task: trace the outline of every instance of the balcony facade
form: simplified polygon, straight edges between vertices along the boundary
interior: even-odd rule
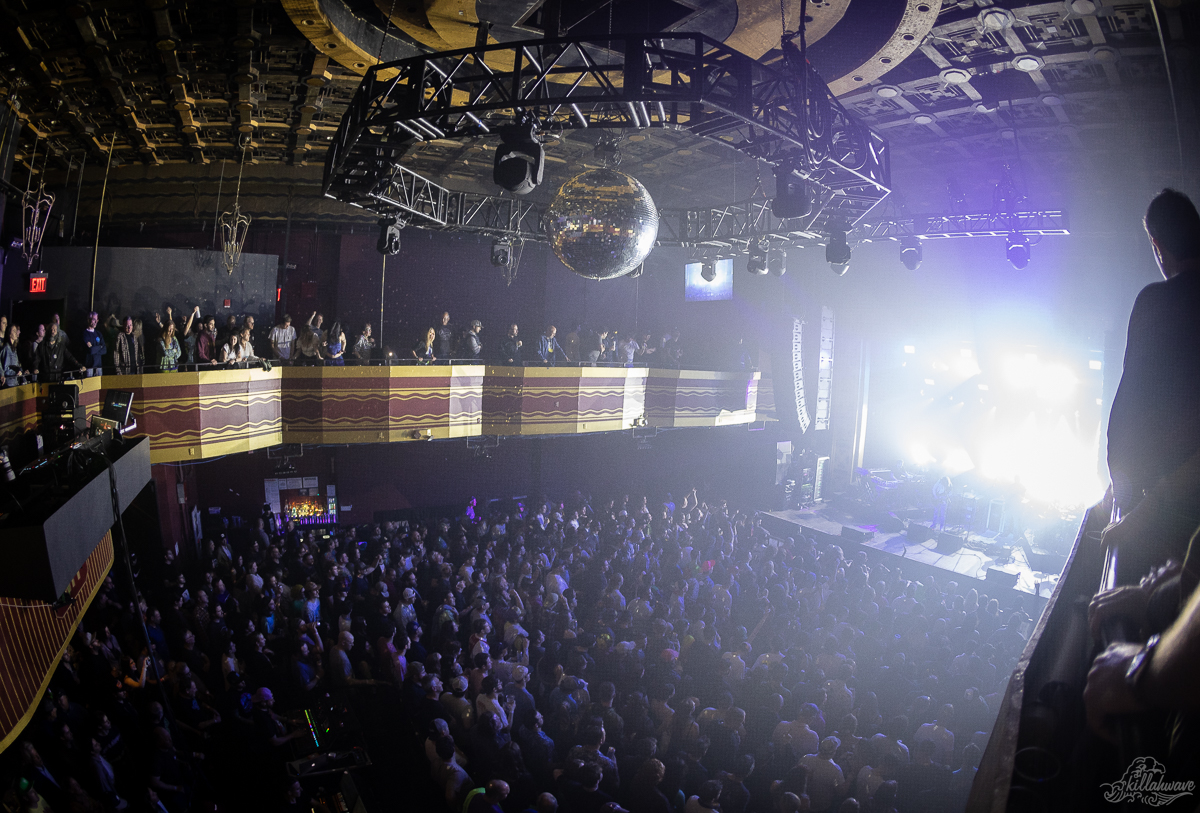
[[[79,380],[79,401],[89,417],[101,409],[104,389],[133,391],[133,415],[138,427],[130,434],[150,437],[152,463],[193,461],[289,443],[320,444],[361,444],[463,438],[485,435],[538,436],[620,431],[637,427],[671,428],[738,425],[775,419],[771,384],[757,372],[722,372],[622,367],[515,367],[472,364],[424,366],[285,367],[269,370],[217,370],[95,377]],[[10,438],[37,426],[48,384],[32,384],[0,390],[0,438]]]

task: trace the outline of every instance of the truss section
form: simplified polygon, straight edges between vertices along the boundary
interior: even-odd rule
[[[1067,214],[1059,210],[1036,210],[1011,213],[983,213],[924,215],[860,225],[850,237],[857,240],[894,239],[911,236],[923,239],[944,239],[968,237],[994,237],[1017,233],[1029,236],[1070,235]]]
[[[488,137],[501,125],[520,120],[534,120],[542,132],[587,128],[678,128],[725,144],[748,156],[794,172],[808,181],[815,206],[796,228],[809,231],[855,224],[890,192],[890,155],[886,141],[847,113],[811,66],[799,67],[797,58],[768,66],[701,34],[657,34],[595,38],[568,38],[497,44],[414,57],[371,67],[343,117],[326,157],[324,188],[329,197],[379,212],[408,204],[390,188],[404,154],[426,140]]]

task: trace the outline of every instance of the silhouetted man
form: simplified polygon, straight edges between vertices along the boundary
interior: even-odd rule
[[[1118,581],[1133,584],[1168,557],[1181,558],[1200,517],[1195,498],[1200,482],[1200,361],[1200,216],[1192,202],[1182,193],[1168,189],[1157,196],[1148,208],[1143,221],[1164,281],[1152,283],[1139,292],[1130,318],[1122,378],[1112,405],[1108,434],[1108,459],[1114,499],[1123,521],[1105,532],[1105,544],[1118,547]]]

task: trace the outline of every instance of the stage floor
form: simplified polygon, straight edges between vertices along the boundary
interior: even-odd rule
[[[936,551],[937,542],[934,538],[918,544],[912,543],[904,533],[881,532],[877,525],[860,524],[851,514],[828,505],[813,508],[767,512],[769,516],[834,536],[840,536],[844,527],[874,535],[868,539],[857,540],[860,544],[883,552],[970,577],[984,579],[989,568],[1018,576],[1015,589],[1041,597],[1049,597],[1061,574],[1035,571],[1030,566],[1024,551],[1019,545],[1005,551],[1000,561],[983,551],[965,546],[956,553],[944,554]],[[995,546],[995,542],[987,536],[972,532],[967,537],[967,543],[982,546]]]

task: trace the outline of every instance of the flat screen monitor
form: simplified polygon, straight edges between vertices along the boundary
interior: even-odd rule
[[[129,391],[107,390],[104,403],[101,413],[101,417],[115,421],[122,427],[126,426],[129,422],[134,393]]]
[[[710,281],[703,278],[702,273],[704,264],[699,262],[685,264],[685,301],[715,301],[732,299],[733,277],[733,259],[721,259],[714,262],[715,277]]]

